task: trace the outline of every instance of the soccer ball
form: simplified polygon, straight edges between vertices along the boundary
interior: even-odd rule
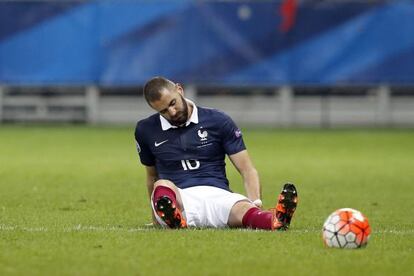
[[[360,212],[354,209],[348,208],[342,208],[344,209],[339,209],[332,213],[326,220],[323,226],[323,231],[322,231],[324,243],[329,247],[342,248],[360,248],[366,246],[371,232],[369,223],[366,217]]]

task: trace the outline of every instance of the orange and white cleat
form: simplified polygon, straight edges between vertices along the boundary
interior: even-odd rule
[[[169,228],[186,228],[187,224],[180,210],[175,205],[169,197],[165,196],[163,196],[156,202],[155,203],[155,209],[159,217],[167,224]]]
[[[295,187],[292,183],[286,183],[278,197],[278,202],[275,208],[271,209],[273,215],[272,220],[272,230],[286,230],[289,228],[291,220],[296,209],[298,201],[298,195],[297,191]]]

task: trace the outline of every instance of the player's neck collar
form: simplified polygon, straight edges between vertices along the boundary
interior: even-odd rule
[[[185,125],[186,126],[190,125],[190,123],[198,124],[199,120],[198,115],[198,111],[197,107],[194,103],[194,102],[188,99],[186,99],[187,103],[189,103],[192,107],[192,112],[190,117],[187,121]],[[171,128],[179,128],[176,126],[174,126],[169,123],[165,118],[160,115],[159,114],[162,130],[165,131]]]

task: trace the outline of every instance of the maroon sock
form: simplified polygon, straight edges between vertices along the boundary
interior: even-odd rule
[[[250,209],[249,209],[243,217],[242,222],[243,226],[247,227],[245,228],[262,229],[271,230],[272,228],[272,213],[269,211],[264,211],[258,208],[254,207]]]
[[[166,196],[172,201],[174,205],[178,205],[176,203],[176,195],[174,191],[170,188],[165,186],[157,186],[154,191],[153,198],[153,203],[155,207],[155,202],[157,202],[161,197]]]

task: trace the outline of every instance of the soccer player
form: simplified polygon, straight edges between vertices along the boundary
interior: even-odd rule
[[[146,182],[151,204],[154,223],[170,228],[201,227],[242,227],[256,229],[287,230],[297,205],[297,191],[292,183],[285,184],[279,197],[276,207],[268,211],[262,210],[261,191],[258,174],[249,156],[242,138],[242,133],[229,116],[219,110],[197,106],[194,102],[184,98],[184,88],[180,85],[162,77],[154,77],[144,85],[144,96],[147,102],[157,113],[138,122],[135,131],[135,139],[141,162],[146,168]],[[225,168],[225,157],[226,153],[243,178],[247,197],[230,190]]]

